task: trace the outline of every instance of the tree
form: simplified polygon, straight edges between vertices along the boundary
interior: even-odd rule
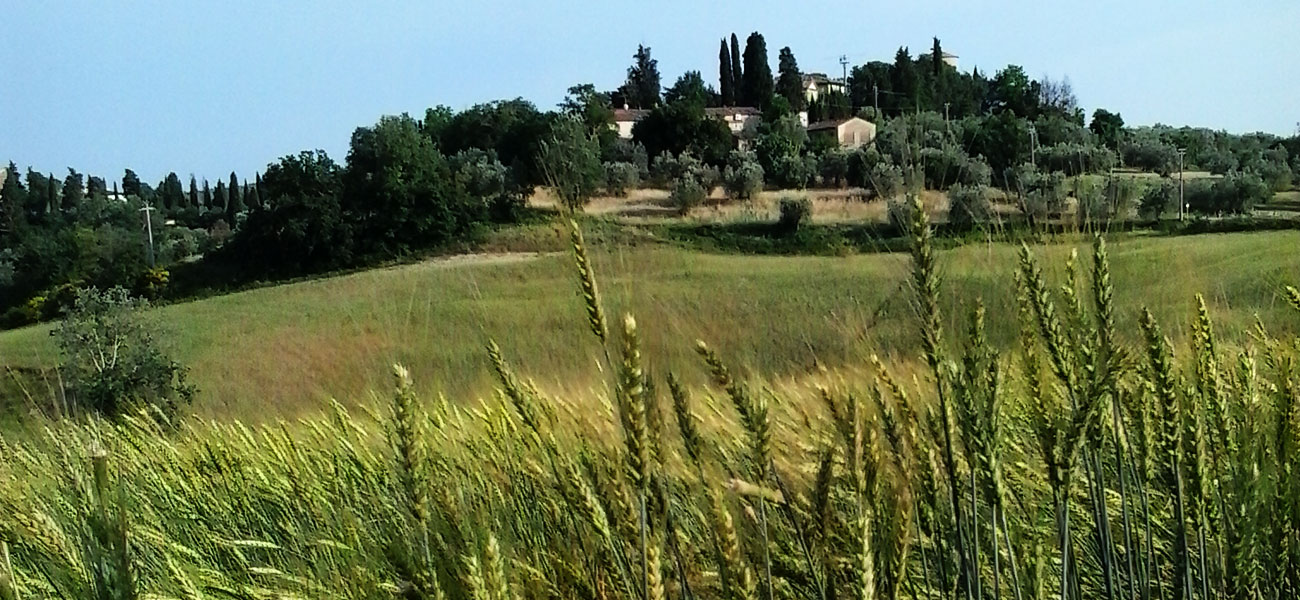
[[[613,112],[608,95],[597,91],[594,85],[586,83],[572,86],[568,89],[566,98],[559,106],[564,114],[579,119],[586,127],[590,133],[599,135],[605,132],[614,133],[610,129],[614,122]]]
[[[16,165],[11,161],[4,171],[5,175],[0,183],[0,233],[13,234],[21,224],[26,222],[26,212],[27,192],[22,183]]]
[[[195,389],[186,382],[186,369],[168,355],[156,334],[157,326],[142,319],[142,310],[148,306],[145,301],[131,298],[125,289],[116,287],[105,291],[92,288],[78,293],[71,311],[53,333],[59,347],[61,359],[60,375],[65,383],[72,406],[115,418],[144,407],[151,407],[171,416],[191,400]]]
[[[572,211],[580,210],[602,185],[605,174],[600,162],[599,144],[585,131],[580,122],[570,117],[556,122],[547,141],[543,145],[540,161],[548,183],[565,206]]]
[[[126,169],[122,181],[122,194],[129,196],[134,196],[139,198],[143,198],[142,189],[142,184],[135,172],[130,169]]]
[[[932,74],[937,82],[945,71],[946,64],[943,59],[943,51],[939,39],[934,36],[930,59],[931,57]]]
[[[1004,69],[999,71],[990,83],[988,102],[991,112],[1009,111],[1022,118],[1033,120],[1038,116],[1040,99],[1039,86],[1025,75],[1023,68],[1017,65],[1009,65]]]
[[[719,71],[721,100],[723,106],[735,106],[736,102],[735,93],[735,88],[736,82],[733,75],[730,52],[725,38],[720,41],[719,60]]]
[[[68,168],[69,173],[64,180],[64,184],[62,188],[62,200],[61,205],[62,211],[68,213],[75,212],[80,205],[84,197],[83,184],[83,175],[77,172],[73,168]]]
[[[195,176],[191,174],[189,185],[188,199],[190,208],[198,208],[201,206],[198,192],[197,183]]]
[[[184,208],[185,198],[184,190],[179,178],[175,172],[169,172],[160,186],[159,193],[161,197],[163,207],[168,210],[178,210]]]
[[[261,195],[261,173],[255,175],[255,184],[247,186],[247,190],[245,196],[245,201],[248,206],[253,209],[257,209],[264,208],[263,201]]]
[[[224,181],[219,179],[216,185],[215,192],[211,206],[216,210],[222,211],[226,211],[229,204],[229,195]],[[234,223],[228,219],[227,223],[233,227]]]
[[[227,189],[228,196],[228,200],[226,204],[227,221],[233,225],[235,222],[235,217],[238,213],[243,212],[245,208],[242,197],[240,184],[235,172],[231,172],[229,180],[229,185]]]
[[[792,110],[797,111],[803,110],[805,100],[801,74],[795,57],[790,47],[786,46],[779,51],[778,69],[779,75],[776,85],[776,93],[786,98],[790,105]]]
[[[668,104],[684,102],[704,107],[710,105],[715,92],[707,87],[699,71],[686,71],[664,94],[664,101]]]
[[[897,95],[897,107],[899,114],[905,113],[910,109],[919,106],[921,99],[919,95],[919,78],[916,72],[915,64],[909,54],[908,48],[902,46],[897,50],[891,74],[893,93]]]
[[[743,57],[744,69],[742,81],[743,97],[747,106],[766,107],[772,98],[774,86],[765,41],[762,35],[754,31],[747,39]]]
[[[54,214],[59,210],[60,204],[60,197],[61,185],[52,172],[46,177],[47,188],[45,214]]]
[[[626,82],[624,86],[624,96],[629,105],[633,108],[653,108],[659,104],[660,100],[661,80],[656,60],[651,57],[651,48],[639,44],[637,51],[634,55],[634,64],[628,69]]]
[[[1068,77],[1064,77],[1059,81],[1054,81],[1045,76],[1037,82],[1038,92],[1038,107],[1041,113],[1051,113],[1076,122],[1082,127],[1084,116],[1082,111],[1078,106],[1077,98],[1073,92],[1072,85]]]
[[[536,185],[544,181],[537,159],[540,151],[540,142],[546,138],[555,115],[541,112],[530,102],[517,98],[513,100],[499,101],[476,105],[457,114],[443,127],[436,144],[444,155],[451,155],[470,148],[494,151],[501,162],[511,169],[514,177],[523,184]],[[428,132],[427,117],[424,131]]]
[[[708,117],[702,105],[678,102],[657,108],[634,125],[632,131],[633,139],[644,146],[648,155],[657,157],[665,152],[675,156],[687,151],[712,164],[717,164],[723,161],[734,145],[732,134],[726,123],[718,119]]]
[[[101,200],[106,198],[108,193],[106,183],[102,177],[95,176],[91,176],[87,178],[86,195],[88,198]]]
[[[211,209],[214,205],[214,200],[210,186],[208,181],[205,178],[203,185],[201,207]]]
[[[744,84],[742,62],[742,56],[737,36],[733,31],[730,37],[730,54],[732,77],[734,105],[746,105],[746,98],[744,88]]]
[[[1088,129],[1093,132],[1101,143],[1112,150],[1118,150],[1119,144],[1119,138],[1124,126],[1124,121],[1119,113],[1112,113],[1104,109],[1098,108],[1094,112]]]

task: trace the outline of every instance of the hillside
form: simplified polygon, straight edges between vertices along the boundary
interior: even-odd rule
[[[598,385],[592,367],[597,351],[587,332],[569,255],[508,253],[443,259],[249,291],[158,308],[153,316],[173,334],[177,358],[191,368],[191,380],[200,388],[196,413],[257,420],[309,411],[331,396],[348,401],[365,399],[370,390],[387,388],[391,363],[406,363],[419,383],[454,398],[483,395],[490,390],[483,347],[488,339],[497,339],[509,359],[544,388],[589,397]],[[594,248],[597,273],[609,302],[637,314],[652,371],[674,370],[697,382],[701,372],[691,348],[695,338],[706,339],[735,364],[781,376],[804,376],[818,365],[858,364],[868,352],[890,353],[913,345],[909,299],[901,290],[908,267],[904,255],[870,254],[845,257],[767,257],[702,254],[659,244],[627,244]],[[1299,232],[1131,238],[1111,244],[1121,331],[1133,332],[1137,307],[1149,305],[1174,337],[1181,337],[1194,293],[1203,292],[1224,332],[1246,332],[1257,313],[1280,328],[1288,326],[1277,290],[1300,274]],[[967,246],[941,252],[939,261],[952,304],[980,297],[992,306],[1011,305],[1015,246],[1005,244]],[[44,381],[27,389],[34,398],[47,398],[58,385],[51,369],[56,353],[46,325],[0,333],[0,365],[45,371]],[[1059,277],[1067,244],[1039,248],[1052,275]],[[1014,332],[1014,323],[993,321],[993,341],[1005,347]],[[947,311],[954,325],[965,318]]]

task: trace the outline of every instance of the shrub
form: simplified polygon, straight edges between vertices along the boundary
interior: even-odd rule
[[[153,328],[142,320],[140,311],[148,305],[145,301],[131,298],[123,288],[115,288],[105,291],[90,288],[79,293],[71,311],[53,333],[60,351],[62,373],[71,405],[112,418],[138,408],[151,407],[171,416],[192,397],[194,390],[185,380],[186,370],[164,352]]]
[[[671,202],[678,210],[681,215],[685,216],[694,208],[701,205],[708,195],[705,189],[695,177],[689,176],[681,176],[675,182],[670,197]]]
[[[570,210],[580,210],[597,190],[604,175],[600,162],[600,148],[597,139],[589,134],[581,122],[571,118],[562,118],[553,125],[549,138],[541,144],[539,160],[545,180],[554,190],[564,206]]]
[[[851,151],[847,155],[847,182],[851,187],[870,188],[870,178],[874,167],[882,161],[881,153],[872,146]]]
[[[1248,214],[1257,205],[1268,201],[1271,196],[1269,187],[1260,176],[1252,173],[1233,172],[1218,180],[1212,182],[1208,180],[1193,180],[1184,184],[1184,199],[1189,211],[1202,214]]]
[[[1156,138],[1146,136],[1142,136],[1120,143],[1120,155],[1125,165],[1138,168],[1165,176],[1178,167],[1178,159],[1175,147]]]
[[[1065,210],[1067,199],[1064,174],[1060,172],[1041,173],[1031,164],[1023,164],[1018,167],[1008,169],[1004,176],[1010,189],[1016,196],[1018,205],[1023,214],[1033,220],[1059,214]]]
[[[1116,165],[1117,159],[1114,152],[1102,146],[1074,143],[1061,143],[1039,149],[1037,153],[1038,165],[1049,171],[1060,171],[1069,176],[1106,173]]]
[[[987,222],[993,215],[992,205],[989,199],[987,187],[979,185],[966,186],[958,185],[948,189],[949,211],[949,222],[955,226],[962,227],[968,227],[977,223]]]
[[[902,169],[887,162],[879,162],[872,168],[868,182],[868,186],[877,198],[889,200],[896,197],[903,192],[904,180]]]
[[[812,213],[812,202],[807,198],[783,197],[779,203],[779,216],[777,224],[779,230],[788,233],[793,233],[810,220]]]
[[[608,194],[619,197],[625,197],[629,190],[637,187],[640,181],[637,167],[633,163],[623,162],[614,162],[605,164],[605,173],[606,177],[605,188]]]
[[[844,187],[847,183],[849,167],[848,153],[840,150],[832,150],[821,155],[818,164],[818,170],[823,186],[830,187]]]
[[[764,173],[760,164],[752,156],[733,151],[732,157],[722,174],[723,186],[730,198],[745,200],[753,198],[763,189],[764,179]]]
[[[1158,219],[1166,213],[1176,208],[1177,200],[1177,185],[1171,182],[1166,181],[1159,184],[1148,186],[1143,193],[1138,204],[1138,213],[1140,217],[1148,219]]]

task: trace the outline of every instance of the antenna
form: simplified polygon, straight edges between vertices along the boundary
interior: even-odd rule
[[[839,58],[839,62],[842,67],[842,83],[847,89],[847,66],[849,62],[847,55],[842,54]]]

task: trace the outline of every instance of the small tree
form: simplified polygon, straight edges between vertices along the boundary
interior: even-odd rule
[[[777,226],[784,233],[794,233],[803,225],[812,219],[812,205],[810,200],[806,198],[785,197],[779,201],[779,214]]]
[[[71,406],[113,418],[138,408],[153,408],[170,417],[193,397],[194,388],[185,382],[186,369],[167,355],[156,336],[156,330],[141,318],[141,309],[147,306],[146,301],[130,298],[125,289],[115,288],[105,291],[91,288],[79,292],[72,310],[53,333],[60,349],[62,371]]]
[[[981,185],[957,185],[950,188],[948,192],[949,206],[949,222],[955,226],[966,227],[989,220],[993,213],[987,188]]]
[[[580,210],[602,185],[605,174],[600,162],[600,149],[598,141],[587,133],[582,123],[574,118],[563,118],[558,120],[552,128],[549,140],[543,141],[539,159],[541,169],[547,182],[553,189],[565,207],[572,211]]]
[[[608,194],[619,197],[625,197],[630,189],[635,189],[639,184],[639,172],[637,166],[629,162],[613,162],[605,164],[605,189]]]
[[[689,174],[684,174],[675,180],[671,194],[670,199],[681,215],[685,216],[694,208],[702,204],[707,196],[706,190],[695,177]]]
[[[733,151],[722,174],[723,185],[727,195],[733,199],[747,200],[752,198],[762,191],[764,183],[764,171],[752,153]]]

